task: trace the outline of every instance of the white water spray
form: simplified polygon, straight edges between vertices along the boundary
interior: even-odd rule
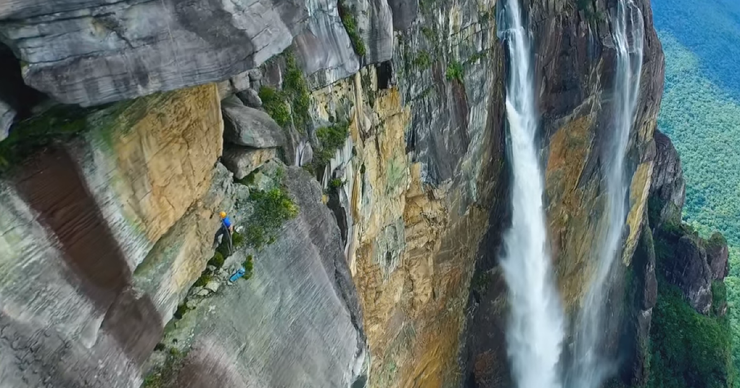
[[[644,24],[641,11],[633,0],[619,0],[616,18],[613,20],[614,30],[613,36],[617,51],[617,64],[614,94],[614,121],[613,134],[605,163],[606,171],[607,201],[607,228],[599,252],[597,268],[586,295],[579,318],[575,340],[574,359],[567,381],[568,388],[599,388],[614,371],[614,362],[605,358],[600,352],[603,344],[603,318],[605,314],[606,299],[610,290],[609,278],[616,259],[621,253],[622,234],[627,214],[627,195],[630,182],[625,175],[625,161],[630,132],[635,118],[635,112],[638,99],[643,57]]]
[[[500,260],[509,292],[511,314],[507,337],[508,354],[512,363],[513,377],[518,388],[560,388],[558,368],[564,334],[564,322],[559,297],[553,282],[543,204],[543,176],[539,165],[535,144],[538,123],[535,102],[533,63],[528,30],[523,27],[523,16],[517,0],[506,0],[504,23],[508,29],[503,32],[508,41],[508,51],[510,55],[510,72],[507,87],[506,107],[510,133],[511,162],[513,170],[512,213],[512,225],[504,237],[506,255]]]

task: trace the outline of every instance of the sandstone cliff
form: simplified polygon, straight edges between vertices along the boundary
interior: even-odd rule
[[[616,3],[612,1],[579,2],[552,1],[548,2],[527,2],[531,7],[529,18],[535,41],[537,82],[542,133],[543,159],[546,166],[546,201],[552,251],[559,287],[566,310],[574,317],[580,307],[596,264],[595,253],[608,220],[605,209],[605,165],[609,159],[607,143],[612,141],[614,106],[612,96],[614,84],[616,52],[612,38],[613,28],[610,17],[615,11]],[[605,329],[608,351],[617,357],[623,327],[631,324],[628,309],[623,309],[626,289],[625,281],[633,271],[643,271],[631,264],[644,221],[655,155],[653,137],[663,86],[663,54],[653,26],[649,1],[639,1],[645,25],[644,57],[637,115],[630,137],[628,156],[628,174],[631,178],[629,213],[624,233],[624,248],[621,262],[611,280],[611,316],[605,319],[611,325]],[[506,354],[503,346],[505,325],[506,303],[505,287],[496,263],[500,250],[500,229],[490,229],[486,238],[473,282],[466,356],[467,383],[471,386],[492,387],[506,387],[512,384],[502,369]],[[569,352],[570,340],[566,340],[565,353]],[[505,217],[504,210],[492,217]]]
[[[0,39],[19,58],[24,81],[54,102],[96,106],[89,110],[60,105],[21,123],[31,112],[12,118],[10,99],[0,94],[0,118],[13,124],[8,140],[0,144],[2,212],[0,219],[0,374],[10,386],[75,386],[280,387],[393,387],[510,386],[503,336],[506,295],[497,265],[501,234],[507,225],[509,173],[506,164],[504,104],[505,56],[496,21],[497,3],[490,0],[148,1],[140,0],[10,1],[0,4]],[[604,144],[610,140],[615,53],[609,20],[614,0],[527,2],[536,51],[549,224],[560,289],[569,312],[576,312],[593,268],[593,242],[604,227]],[[662,53],[653,29],[649,2],[640,0],[647,32],[637,124],[630,136],[630,208],[623,259],[614,285],[615,317],[609,343],[616,354],[618,340],[637,319],[649,320],[651,276],[655,261],[639,246],[650,246],[645,217],[653,169],[673,170],[653,143],[653,132],[662,89]],[[297,208],[295,217],[263,237],[257,197],[274,189],[285,193]],[[213,260],[218,210],[228,210],[249,240],[222,263]],[[226,279],[253,256],[253,275],[229,285]],[[645,296],[623,295],[632,274],[644,284]],[[680,196],[673,190],[662,193],[680,208]],[[708,264],[712,273],[722,271],[721,258]],[[661,173],[661,181],[679,187],[678,180]],[[645,299],[635,310],[629,297]]]

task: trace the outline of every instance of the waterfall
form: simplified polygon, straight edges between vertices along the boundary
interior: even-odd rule
[[[605,160],[607,197],[607,227],[598,252],[598,263],[582,306],[575,335],[574,359],[566,381],[569,388],[599,388],[615,370],[615,363],[598,352],[602,349],[604,328],[602,320],[606,312],[605,307],[610,289],[609,276],[617,257],[621,256],[622,234],[628,209],[627,199],[630,182],[625,173],[625,161],[630,133],[635,117],[636,106],[638,99],[643,56],[644,25],[641,11],[633,0],[618,0],[617,16],[612,23],[614,27],[613,36],[617,52],[617,65],[614,92],[614,111],[612,136]]]
[[[513,377],[518,388],[551,388],[560,387],[558,366],[564,334],[564,321],[558,294],[553,282],[543,204],[543,175],[537,158],[536,139],[538,120],[535,99],[533,64],[529,32],[523,25],[522,10],[516,0],[505,0],[501,23],[506,27],[501,34],[507,41],[510,62],[507,86],[506,107],[510,139],[510,159],[513,171],[512,206],[512,225],[504,235],[505,255],[500,260],[509,293],[510,320],[507,332],[507,351],[512,365]]]

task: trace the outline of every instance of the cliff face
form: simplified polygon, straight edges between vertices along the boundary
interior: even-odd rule
[[[543,159],[546,166],[546,200],[552,252],[559,286],[565,308],[573,317],[580,307],[590,279],[595,269],[598,244],[608,221],[605,198],[605,177],[614,127],[614,103],[612,97],[616,67],[616,52],[612,38],[613,28],[610,17],[616,13],[616,1],[575,2],[551,1],[547,2],[530,2],[529,19],[535,42],[535,65],[542,133]],[[631,325],[628,310],[624,308],[625,280],[637,269],[631,263],[645,218],[654,157],[653,137],[663,86],[663,57],[661,48],[653,27],[649,2],[637,2],[642,12],[645,26],[644,57],[636,122],[630,135],[628,165],[631,179],[629,213],[624,233],[624,248],[621,263],[612,277],[611,316],[606,319],[607,345],[616,357],[623,327]],[[470,386],[503,387],[512,385],[501,365],[506,359],[504,340],[506,299],[505,290],[496,262],[500,249],[500,230],[491,230],[482,248],[480,260],[472,286],[471,312],[473,316],[469,324],[466,380]],[[566,339],[565,348],[568,353],[570,340]]]
[[[9,386],[140,386],[198,387],[246,386],[397,387],[509,386],[504,340],[506,293],[497,266],[501,235],[508,221],[508,171],[505,167],[504,49],[497,35],[495,0],[210,1],[75,0],[71,1],[9,1],[0,6],[0,39],[19,57],[25,82],[59,102],[93,106],[135,98],[91,111],[61,106],[12,127],[9,139],[0,145],[0,167],[11,166],[0,179],[0,271],[0,376],[9,376]],[[605,226],[603,162],[611,131],[615,55],[608,18],[617,3],[599,0],[584,8],[580,0],[528,3],[536,50],[548,216],[559,285],[569,312],[576,312],[592,269],[593,242]],[[645,53],[637,125],[630,137],[630,212],[619,279],[652,268],[638,249],[654,162],[665,166],[652,141],[662,85],[662,55],[647,2],[640,2],[646,24]],[[219,264],[212,244],[220,210],[227,210],[248,242]],[[259,198],[284,191],[298,212],[270,235],[262,228],[274,214],[265,214]],[[626,308],[610,329],[612,346],[634,317]],[[229,285],[228,276],[253,261],[253,275]],[[626,300],[620,280],[612,300]],[[722,252],[718,252],[711,268],[720,271]]]

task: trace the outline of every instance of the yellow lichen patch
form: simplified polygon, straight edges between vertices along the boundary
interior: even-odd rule
[[[591,151],[592,135],[590,117],[581,117],[569,122],[558,130],[550,139],[550,151],[546,173],[546,185],[547,195],[550,201],[547,214],[549,223],[553,259],[557,268],[558,282],[563,300],[568,309],[572,309],[580,298],[591,270],[589,259],[593,249],[593,241],[598,232],[596,225],[592,225],[593,215],[589,209],[599,208],[596,196],[597,182],[588,182],[584,185],[579,186],[583,169]]]
[[[216,85],[207,85],[154,96],[138,100],[121,111],[110,129],[103,133],[112,150],[113,155],[103,155],[101,162],[107,164],[112,172],[113,189],[120,198],[117,202],[123,204],[122,212],[127,219],[134,219],[145,231],[147,238],[153,242],[160,238],[210,186],[214,162],[222,152],[222,137],[223,125]]]
[[[625,265],[629,266],[636,247],[644,216],[650,188],[653,166],[653,162],[644,162],[639,165],[632,179],[630,189],[630,210],[627,217],[627,225],[629,228],[629,235],[625,244],[622,260]]]

